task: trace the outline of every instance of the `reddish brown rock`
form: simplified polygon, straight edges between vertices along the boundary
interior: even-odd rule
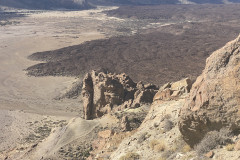
[[[150,84],[144,85],[141,81],[137,84],[132,81],[128,75],[124,74],[114,74],[103,72],[99,72],[93,71],[90,73],[86,74],[83,80],[82,96],[83,102],[84,118],[88,120],[100,117],[115,110],[123,110],[126,108],[134,108],[138,107],[142,104],[147,103],[152,103],[154,95],[157,91],[157,86]]]
[[[213,158],[214,154],[214,152],[213,151],[209,151],[209,152],[205,154],[205,157],[209,158]]]
[[[170,100],[171,98],[171,96],[173,92],[171,89],[167,88],[162,91],[158,91],[154,97],[154,101],[159,100]]]
[[[85,119],[93,119],[101,116],[111,111],[114,105],[121,105],[121,104],[129,99],[133,98],[135,91],[136,84],[130,79],[127,75],[123,74],[118,75],[114,74],[109,74],[102,72],[97,73],[99,72],[92,71],[92,73],[89,73],[84,77],[83,82],[82,95],[84,110]]]
[[[202,74],[198,77],[196,81],[193,85],[190,94],[180,112],[179,117],[179,128],[182,134],[185,141],[192,146],[199,142],[204,137],[207,132],[214,130],[219,130],[224,127],[231,129],[232,131],[236,131],[240,130],[240,36],[237,39],[227,44],[222,48],[215,52],[208,58],[206,62],[206,66]]]
[[[236,151],[240,151],[240,140],[238,140],[235,145],[234,148]]]
[[[101,131],[98,133],[98,137],[105,138],[106,139],[107,138],[111,138],[109,137],[113,135],[113,131],[111,130],[104,130],[106,131]]]
[[[172,83],[168,83],[162,86],[159,90],[155,95],[153,99],[153,101],[160,101],[158,100],[166,101],[170,100],[174,98],[180,97],[180,96],[185,94],[189,92],[191,88],[192,84],[191,80],[188,78],[186,78],[179,81]]]

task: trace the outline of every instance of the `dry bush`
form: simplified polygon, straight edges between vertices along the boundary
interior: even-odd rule
[[[166,132],[170,131],[173,127],[173,122],[171,120],[167,119],[165,119],[164,124],[164,131]]]
[[[157,152],[161,152],[165,150],[166,150],[166,145],[164,141],[163,140],[159,141],[155,139],[153,140],[151,140],[149,145],[151,149]]]
[[[219,145],[225,145],[231,141],[230,139],[231,135],[229,130],[224,128],[219,131],[214,131],[208,132],[199,144],[195,146],[195,149],[198,155],[201,155],[208,152],[209,151],[215,148]]]
[[[137,131],[135,130],[134,130],[130,132],[121,132],[117,134],[113,135],[110,141],[111,147],[114,151],[124,139],[129,137],[135,133]]]
[[[174,144],[171,146],[170,150],[174,152],[184,152],[184,148],[186,147],[187,149],[186,145],[187,146],[186,142],[183,140],[182,136],[180,136],[174,140]]]
[[[174,152],[170,150],[166,150],[161,154],[161,158],[166,159],[171,159],[173,158],[169,158],[174,154]]]
[[[124,156],[120,157],[120,159],[118,160],[139,160],[140,156],[139,154],[131,152],[129,152]]]
[[[160,143],[154,146],[154,151],[159,152],[161,152],[165,150],[166,148],[166,146],[164,142],[160,142]]]
[[[154,148],[158,143],[159,145],[159,141],[155,139],[154,139],[150,141],[149,147],[153,150],[154,150]]]
[[[145,133],[142,133],[140,137],[139,137],[137,142],[140,143],[141,143],[146,140],[147,136],[146,138],[147,134],[147,132],[143,132]]]
[[[235,146],[235,144],[229,144],[226,146],[226,150],[229,151],[233,151]]]
[[[169,114],[167,114],[163,116],[161,120],[162,121],[167,120],[165,119],[170,119],[172,116]]]
[[[186,145],[183,146],[182,151],[182,152],[186,153],[190,151],[191,151],[191,147],[190,146],[186,144]]]

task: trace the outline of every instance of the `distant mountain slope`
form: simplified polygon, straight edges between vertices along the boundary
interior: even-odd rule
[[[213,4],[217,4],[234,3],[240,3],[240,0],[89,0],[91,3],[96,4],[109,5],[113,4],[128,5],[147,5],[164,4],[194,4],[192,3],[199,4],[208,4],[206,3]]]
[[[52,9],[56,8],[73,9],[85,9],[92,8],[92,7],[88,2],[87,0],[1,0],[0,3],[0,5],[5,6],[17,8],[35,9]]]

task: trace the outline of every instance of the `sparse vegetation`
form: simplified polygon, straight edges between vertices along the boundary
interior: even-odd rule
[[[212,131],[206,134],[205,136],[199,144],[195,146],[195,149],[198,155],[202,155],[215,148],[219,145],[225,145],[231,141],[230,139],[231,135],[229,130],[224,128],[219,131]]]
[[[159,152],[161,152],[165,150],[166,148],[166,147],[165,143],[161,141],[160,143],[154,146],[154,151]]]
[[[164,141],[163,140],[159,141],[159,140],[154,139],[150,141],[149,147],[153,150],[157,152],[161,152],[165,150],[166,149],[166,145]]]
[[[137,131],[135,130],[134,130],[130,132],[121,132],[117,134],[113,135],[110,141],[112,142],[110,142],[111,146],[111,149],[114,150],[118,147],[121,142],[127,137],[131,136],[132,135]]]
[[[154,139],[150,141],[149,147],[153,150],[154,150],[155,145],[159,144],[159,141],[155,139]]]
[[[233,18],[228,15],[233,15],[236,21],[239,17],[239,6],[230,6],[236,8],[225,7],[221,8],[221,12],[216,13],[211,10],[216,11],[218,7],[214,6],[207,8],[199,6],[195,6],[194,13],[191,7],[184,6],[183,10],[179,9],[175,6],[171,7],[178,9],[178,13],[172,11],[170,6],[156,6],[154,13],[151,7],[142,6],[129,9],[124,8],[122,14],[134,14],[142,20],[144,18],[144,25],[139,23],[138,34],[132,36],[114,37],[107,39],[95,40],[78,45],[64,48],[53,51],[43,52],[39,52],[32,55],[28,58],[35,60],[47,61],[47,63],[42,63],[32,66],[27,69],[29,75],[38,76],[46,76],[50,75],[57,76],[62,75],[75,76],[82,75],[90,70],[95,70],[100,68],[104,68],[113,73],[120,73],[124,72],[134,79],[134,81],[145,81],[160,85],[164,84],[170,80],[175,81],[185,77],[192,76],[193,79],[201,73],[205,63],[205,59],[214,51],[224,45],[224,44],[238,35],[240,27],[238,21],[229,23]],[[157,29],[141,30],[141,28],[146,26],[145,20],[149,25],[153,20],[151,19],[157,19],[157,23],[172,23],[174,24],[163,27],[156,25]],[[220,13],[221,15],[220,19],[215,20]],[[194,22],[185,22],[189,20],[194,19]],[[120,10],[112,12],[122,12]],[[162,20],[165,16],[167,20]],[[180,21],[179,17],[184,17]],[[201,16],[196,15],[197,12]],[[150,19],[148,19],[148,14]]]
[[[164,124],[164,131],[166,132],[170,131],[173,127],[173,122],[169,119],[165,119]]]
[[[184,152],[192,148],[189,148],[190,146],[186,144],[187,143],[183,140],[182,136],[180,136],[174,140],[174,144],[175,145],[171,146],[170,150],[173,152]]]
[[[23,138],[23,142],[32,143],[34,142],[35,143],[40,141],[44,139],[50,135],[52,128],[57,127],[62,127],[66,125],[66,120],[52,121],[50,120],[48,121],[45,120],[40,122],[40,121],[28,122],[29,126],[34,128],[34,132],[29,134],[24,140]]]
[[[192,148],[188,145],[186,145],[188,144],[184,145],[182,151],[185,153],[189,152],[189,150],[190,152]]]
[[[120,159],[118,160],[139,160],[140,156],[139,154],[131,152],[129,152],[124,156],[120,157]]]
[[[167,159],[173,155],[175,153],[171,150],[166,150],[161,154],[161,158],[166,159]]]
[[[226,150],[229,151],[233,151],[234,149],[235,144],[229,144],[227,145],[226,146]]]

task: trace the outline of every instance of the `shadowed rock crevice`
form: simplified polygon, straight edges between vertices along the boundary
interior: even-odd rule
[[[87,119],[88,120],[94,118],[91,116],[95,114],[94,112],[93,99],[94,95],[93,84],[92,78],[90,74],[87,74],[84,80],[83,85],[82,92],[82,96],[86,98],[83,101],[83,105],[86,106],[86,110],[84,110],[84,115],[85,119]]]

